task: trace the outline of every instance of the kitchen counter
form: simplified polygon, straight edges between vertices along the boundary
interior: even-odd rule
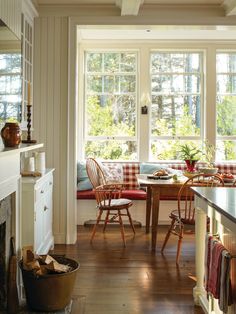
[[[201,306],[206,313],[213,314],[223,313],[219,309],[217,300],[207,296],[204,286],[205,244],[206,233],[207,217],[210,217],[210,233],[218,235],[221,242],[232,255],[235,255],[236,247],[235,248],[236,236],[236,188],[230,187],[192,187],[195,194],[195,209],[196,213],[195,222],[196,223],[195,230],[196,256],[195,254],[196,268],[196,276],[197,280],[196,285],[193,290],[194,303]],[[236,261],[234,258],[231,263],[231,268],[232,272],[231,277],[233,289],[235,290],[235,276],[234,276],[236,269]],[[229,309],[227,314],[236,314],[236,302],[229,308]]]
[[[233,223],[236,224],[236,188],[220,187],[210,188],[212,187],[194,187],[191,189],[193,189],[195,193],[200,199],[205,201],[209,205],[226,218]],[[202,203],[198,198],[197,200],[197,204]],[[233,225],[233,228],[236,228],[236,225]],[[203,208],[204,209],[205,205]],[[233,231],[236,229],[232,230]]]

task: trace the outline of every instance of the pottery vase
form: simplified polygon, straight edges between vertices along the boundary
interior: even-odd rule
[[[198,160],[185,160],[186,165],[188,173],[189,172],[194,172],[196,171],[195,167]]]
[[[18,147],[21,142],[21,130],[18,123],[12,122],[6,122],[4,126],[1,130],[1,135],[3,143],[5,147]]]

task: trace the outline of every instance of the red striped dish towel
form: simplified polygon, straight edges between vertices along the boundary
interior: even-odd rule
[[[223,245],[217,241],[216,240],[213,244],[209,271],[207,289],[208,293],[211,293],[214,298],[219,299],[220,293],[220,285],[221,271],[222,253],[225,249]]]
[[[210,268],[212,252],[213,244],[214,240],[212,235],[208,234],[206,234],[205,243],[205,265],[204,263],[205,270],[204,283],[206,291],[208,291],[208,283]]]

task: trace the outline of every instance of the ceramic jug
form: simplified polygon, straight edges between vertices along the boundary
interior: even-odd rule
[[[21,130],[18,123],[12,122],[6,122],[4,126],[1,131],[1,135],[3,143],[5,147],[18,147],[21,142]]]

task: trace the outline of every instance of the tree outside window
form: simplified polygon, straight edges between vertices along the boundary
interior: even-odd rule
[[[21,92],[21,54],[17,53],[11,53],[0,53],[0,121],[4,121],[10,118],[12,118],[16,120],[21,121],[21,103],[22,99]]]
[[[179,145],[184,143],[191,142],[200,145],[200,130],[202,131],[201,119],[202,95],[202,54],[198,52],[170,52],[152,52],[150,64],[152,104],[151,109],[151,159],[160,160],[166,159],[170,160],[179,159]]]
[[[126,160],[133,160],[137,159],[137,119],[136,115],[137,111],[137,55],[133,52],[86,52],[85,79],[85,136],[84,140],[85,146],[85,156],[107,159]]]
[[[236,160],[236,52],[218,52],[216,56],[216,64],[217,80],[216,84],[217,90],[217,102],[216,106],[217,116],[217,145],[216,158],[219,160]]]

